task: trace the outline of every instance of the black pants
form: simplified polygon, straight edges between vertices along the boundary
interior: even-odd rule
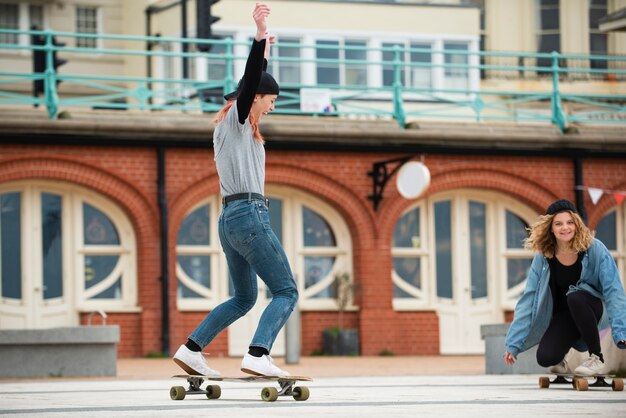
[[[603,308],[601,300],[584,291],[578,291],[568,294],[567,301],[569,310],[561,311],[554,314],[549,326],[541,340],[537,352],[537,361],[540,366],[547,367],[560,363],[570,349],[581,337],[586,344],[590,353],[600,356],[601,352],[600,340],[597,326],[602,316]]]

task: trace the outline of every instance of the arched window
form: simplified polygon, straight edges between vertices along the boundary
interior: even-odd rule
[[[179,309],[206,310],[217,305],[221,299],[220,295],[226,291],[217,279],[220,275],[219,271],[225,271],[225,261],[223,257],[217,230],[218,217],[221,210],[219,198],[215,195],[193,207],[187,214],[181,224],[177,235],[176,248],[177,255],[176,274],[178,279],[177,298]]]
[[[77,312],[98,310],[113,311],[136,310],[137,298],[135,237],[130,223],[124,213],[114,204],[100,195],[82,187],[42,181],[38,182],[19,182],[0,186],[0,286],[1,304],[0,321],[12,315],[18,317],[8,327],[38,327],[75,325],[79,322]]]
[[[419,201],[407,209],[397,221],[392,238],[392,259],[393,307],[397,310],[435,310],[439,316],[441,353],[481,353],[485,348],[480,336],[480,325],[503,321],[505,311],[513,308],[523,289],[533,254],[522,246],[527,234],[526,228],[536,215],[533,211],[505,195],[480,190],[460,189],[437,194]]]
[[[348,228],[338,213],[327,204],[305,193],[287,187],[267,186],[266,194],[270,199],[270,215],[272,227],[285,250],[300,291],[299,308],[303,310],[337,310],[332,286],[335,275],[347,272],[352,276],[352,247]],[[178,290],[177,299],[179,308],[185,310],[208,310],[233,294],[229,288],[226,261],[223,255],[217,232],[218,219],[221,208],[219,196],[214,195],[194,206],[186,215],[180,226],[177,238],[177,264]],[[272,298],[270,294],[260,285],[260,298]]]
[[[603,242],[615,260],[623,282],[626,286],[626,211],[623,204],[607,212],[598,223],[596,229],[596,238]]]

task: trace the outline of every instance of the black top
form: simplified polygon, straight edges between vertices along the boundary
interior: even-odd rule
[[[582,257],[579,252],[576,262],[570,266],[566,266],[560,263],[556,256],[552,257],[549,261],[550,269],[550,283],[554,304],[553,312],[568,311],[567,297],[567,293],[571,285],[575,285],[580,279],[582,268]]]
[[[254,38],[246,64],[242,81],[242,87],[236,101],[237,110],[240,124],[244,124],[248,116],[254,100],[261,79],[262,71],[267,67],[267,62],[264,58],[265,47],[267,40],[265,39],[258,41]]]

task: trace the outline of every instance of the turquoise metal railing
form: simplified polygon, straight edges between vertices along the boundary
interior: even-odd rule
[[[284,42],[275,45],[285,51],[296,49],[298,57],[280,55],[272,57],[270,64],[276,71],[282,88],[275,113],[338,116],[365,116],[394,118],[403,128],[409,119],[495,120],[552,123],[564,131],[570,123],[626,123],[626,82],[626,57],[549,54],[479,52],[462,49],[446,50],[392,46],[376,48],[322,44],[310,45]],[[247,57],[234,52],[248,46],[230,39],[210,40],[91,34],[45,31],[0,30],[0,38],[40,35],[45,37],[45,45],[0,43],[0,62],[5,63],[0,70],[0,105],[45,106],[51,119],[55,119],[62,108],[83,107],[118,109],[165,110],[215,112],[223,106],[222,95],[234,89],[236,82],[234,67],[236,62],[244,63]],[[92,71],[79,73],[68,69],[85,67],[87,61],[96,65],[104,58],[141,58],[165,72],[186,62],[190,69],[203,68],[206,74],[184,79],[173,74],[161,76],[116,76]],[[306,99],[304,91],[319,92],[329,105],[322,109],[302,110],[300,106]],[[45,51],[47,69],[39,73],[23,70],[32,66],[30,53]],[[78,38],[96,39],[97,48],[59,46],[52,42],[56,38],[71,44]],[[34,97],[26,87],[35,80],[42,80],[44,85],[43,98]],[[55,71],[52,58],[55,52],[70,63]],[[211,53],[193,52],[194,45],[200,42],[212,44]],[[192,52],[172,51],[185,42]],[[595,91],[608,91],[595,94],[588,84],[595,80]],[[119,63],[120,68],[130,69],[135,64]],[[62,95],[57,88],[57,82],[63,82]],[[510,88],[522,82],[527,85],[517,89]],[[346,55],[358,56],[362,59],[346,59]],[[325,53],[336,58],[318,58]],[[21,65],[22,71],[12,70]],[[204,66],[193,65],[203,61]]]

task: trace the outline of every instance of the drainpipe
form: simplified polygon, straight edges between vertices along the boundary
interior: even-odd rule
[[[160,216],[160,228],[161,284],[162,320],[161,324],[162,344],[162,354],[169,356],[170,337],[169,332],[169,272],[169,265],[168,218],[167,202],[165,190],[165,171],[165,150],[162,146],[157,149],[158,165],[157,170],[158,196],[158,200]]]
[[[151,20],[153,11],[151,7],[147,7],[145,11],[146,17],[146,37],[151,37]],[[147,78],[150,80],[152,79],[152,56],[148,54],[146,57],[146,66]],[[153,41],[147,41],[146,46],[146,51],[151,52],[153,48]],[[150,81],[147,84],[147,88],[152,94],[152,82]],[[152,99],[152,95],[151,93],[148,98],[148,103],[151,104],[153,103]]]
[[[575,157],[574,160],[575,191],[575,197],[577,210],[585,224],[587,223],[587,215],[585,210],[584,203],[583,176],[582,159],[579,157]]]

